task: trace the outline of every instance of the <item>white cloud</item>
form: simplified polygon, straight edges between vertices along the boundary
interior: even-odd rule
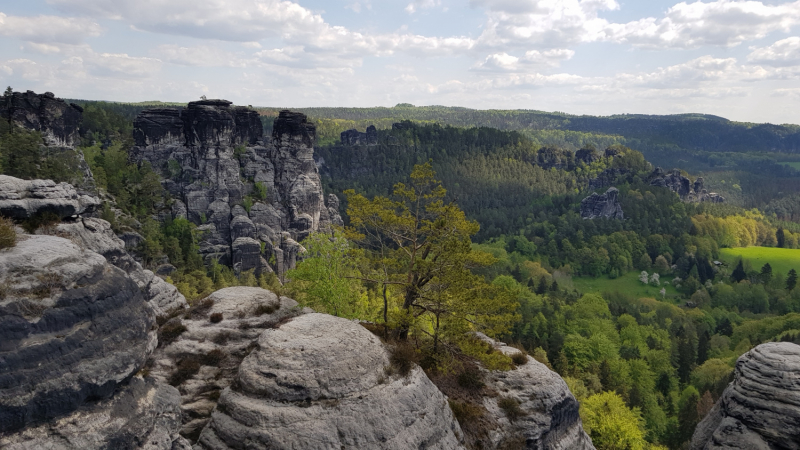
[[[172,44],[161,45],[152,51],[152,55],[162,61],[168,63],[187,66],[206,67],[245,67],[247,63],[246,59],[240,56],[224,50],[216,46],[207,45],[203,45],[191,47],[180,46]]]
[[[521,57],[517,57],[504,52],[489,55],[484,60],[472,67],[476,70],[495,71],[529,71],[544,67],[557,67],[561,61],[570,59],[576,53],[572,50],[568,49],[552,49],[543,51],[533,50],[528,51]]]
[[[790,37],[776,42],[770,46],[756,49],[748,55],[747,60],[753,63],[781,67],[800,65],[800,37]]]
[[[441,0],[414,0],[406,6],[405,11],[411,14],[423,9],[430,9],[436,7],[441,6]]]
[[[30,17],[18,16],[9,16],[0,12],[0,36],[15,38],[39,44],[48,43],[55,43],[78,44],[88,37],[98,36],[102,31],[101,27],[96,23],[88,19],[70,18],[43,15]]]
[[[705,3],[699,1],[692,3],[681,2],[670,8],[662,19],[647,18],[625,24],[608,24],[608,39],[617,42],[626,42],[637,46],[693,48],[703,46],[715,46],[732,47],[746,41],[761,38],[772,32],[789,30],[800,23],[800,1],[778,5],[770,5],[760,1],[744,1],[719,0]]]

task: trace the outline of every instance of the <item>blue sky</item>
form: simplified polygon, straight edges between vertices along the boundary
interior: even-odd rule
[[[601,115],[624,113],[666,114],[692,112],[715,114],[745,122],[800,123],[797,112],[800,98],[800,2],[723,0],[698,2],[609,0],[31,0],[0,2],[0,83],[18,90],[51,91],[61,97],[126,101],[158,100],[191,101],[203,95],[256,106],[391,106],[400,102],[503,109],[530,109]]]

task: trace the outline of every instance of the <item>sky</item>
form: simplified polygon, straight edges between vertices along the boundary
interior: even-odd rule
[[[392,106],[398,103],[457,106],[482,109],[529,109],[591,115],[705,113],[745,122],[800,123],[800,1],[750,1],[728,0],[684,2],[660,0],[85,0],[0,0],[0,84],[17,90],[50,91],[63,98],[123,101],[192,101],[203,97],[228,99],[239,105],[299,107],[324,106]]]

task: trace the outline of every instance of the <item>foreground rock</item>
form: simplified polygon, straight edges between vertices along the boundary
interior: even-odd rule
[[[619,202],[619,191],[615,187],[611,187],[603,195],[593,193],[581,201],[581,217],[584,219],[590,219],[601,218],[622,220],[624,217],[621,204]]]
[[[205,449],[258,448],[304,448],[327,449],[356,448],[386,449],[419,448],[451,449],[462,448],[460,427],[454,419],[445,398],[417,366],[407,377],[387,376],[384,370],[389,364],[388,356],[379,339],[355,322],[322,314],[308,314],[293,319],[279,328],[265,331],[258,340],[258,347],[242,363],[236,383],[223,391],[211,421],[201,434],[197,447]]]
[[[267,290],[251,287],[232,287],[216,291],[189,311],[173,318],[162,327],[161,346],[154,355],[150,375],[162,382],[171,384],[179,389],[182,418],[180,425],[182,435],[194,441],[208,422],[222,390],[230,386],[242,361],[255,347],[259,337],[265,330],[276,326],[285,320],[301,313],[296,302],[286,297],[280,297]],[[184,328],[176,337],[166,333],[173,333]]]
[[[77,411],[46,424],[26,429],[20,433],[0,437],[0,448],[8,450],[87,450],[114,449],[187,450],[191,448],[189,442],[178,435],[181,421],[180,398],[178,391],[173,387],[157,383],[153,380],[135,377],[115,394],[113,398],[82,406]]]
[[[796,449],[800,448],[800,368],[800,346],[787,342],[762,344],[741,356],[737,362],[734,380],[725,390],[717,403],[696,428],[691,443],[691,449],[704,450],[733,448],[758,450],[787,449]]]
[[[483,404],[491,417],[491,422],[496,426],[489,432],[493,448],[513,448],[508,446],[512,442],[519,446],[515,448],[559,450],[594,450],[590,437],[584,432],[579,413],[579,404],[570,391],[563,379],[557,374],[528,355],[527,362],[509,371],[488,371],[485,380],[489,389],[517,402],[521,411],[520,416],[512,422],[498,405],[498,397],[484,397]],[[518,349],[497,342],[480,334],[480,338],[508,356],[519,353]]]
[[[110,396],[120,384],[138,371],[156,345],[155,315],[136,284],[125,272],[111,265],[99,254],[79,247],[70,241],[58,236],[22,236],[15,247],[0,252],[0,280],[4,285],[5,294],[0,302],[0,433],[13,431],[69,413],[90,400]]]
[[[313,148],[316,130],[303,114],[282,110],[274,123],[272,136],[265,138],[258,113],[248,108],[236,107],[226,100],[206,100],[189,103],[186,109],[155,109],[143,111],[134,122],[135,146],[130,153],[135,161],[147,161],[161,173],[163,185],[176,200],[172,208],[172,216],[186,218],[203,229],[204,238],[200,245],[201,252],[207,260],[215,259],[240,271],[253,270],[257,273],[275,271],[280,275],[293,266],[293,259],[286,254],[297,251],[292,244],[311,233],[341,222],[338,212],[326,204],[317,167],[313,159]]]
[[[45,212],[54,214],[61,219],[72,216],[93,213],[101,204],[100,200],[92,196],[79,194],[73,186],[67,183],[56,183],[50,180],[24,180],[5,175],[0,175],[0,215],[19,220],[26,219]]]

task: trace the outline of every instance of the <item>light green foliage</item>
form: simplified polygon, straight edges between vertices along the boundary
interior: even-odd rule
[[[487,284],[483,278],[472,273],[470,269],[488,266],[494,262],[492,255],[472,250],[470,239],[479,229],[477,222],[467,220],[463,212],[453,202],[444,202],[446,191],[435,178],[432,167],[429,163],[413,167],[410,184],[399,183],[395,186],[392,198],[377,196],[371,200],[353,191],[346,192],[351,227],[348,234],[365,249],[370,262],[373,280],[397,292],[402,298],[401,308],[407,320],[422,320],[422,327],[428,327],[436,349],[440,338],[449,335],[458,336],[470,328],[494,335],[508,331],[512,322],[517,318],[515,311],[518,305],[503,288]],[[413,323],[398,324],[402,330],[401,334],[406,336]]]
[[[614,392],[603,392],[589,397],[581,403],[581,418],[585,429],[592,439],[593,445],[599,450],[642,450],[650,447],[644,438],[643,428],[644,424],[640,412],[637,408],[631,409],[626,406],[622,398]]]
[[[266,184],[259,182],[254,182],[254,197],[259,200],[263,201],[267,199],[268,190]]]
[[[249,213],[253,205],[253,201],[252,197],[248,196],[245,196],[242,201],[242,205],[247,212]]]
[[[365,312],[362,303],[362,292],[358,279],[360,274],[356,266],[349,243],[340,230],[331,235],[323,232],[311,233],[302,243],[306,250],[303,260],[285,275],[288,281],[287,287],[297,301],[320,312],[324,312],[337,316],[349,318],[365,318]]]

